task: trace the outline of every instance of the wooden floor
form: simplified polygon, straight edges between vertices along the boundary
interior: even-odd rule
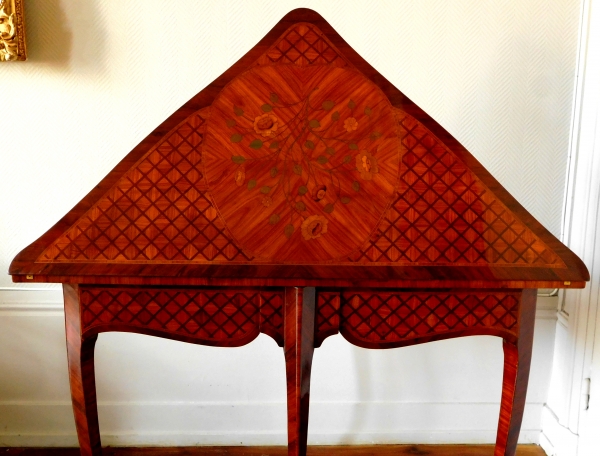
[[[493,456],[494,449],[493,445],[372,445],[368,446],[311,446],[308,450],[308,456],[442,456]],[[175,456],[287,456],[287,447],[205,447],[159,448],[105,448],[102,456],[160,456],[164,455]],[[0,456],[79,456],[79,449],[48,449],[0,448]],[[520,445],[517,450],[517,456],[545,456],[544,451],[537,445]]]

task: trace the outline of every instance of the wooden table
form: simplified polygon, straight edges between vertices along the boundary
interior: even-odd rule
[[[368,348],[389,348],[470,335],[494,335],[502,338],[505,358],[501,408],[495,455],[514,455],[524,407],[531,355],[537,288],[583,287],[590,276],[577,257],[542,227],[454,138],[368,64],[315,11],[293,10],[239,61],[177,111],[126,156],[72,211],[15,258],[9,270],[15,282],[63,282],[71,395],[82,455],[101,455],[94,375],[94,345],[100,332],[129,331],[206,345],[239,346],[252,342],[262,331],[284,348],[287,378],[289,455],[306,455],[311,363],[314,349],[328,336],[339,333],[355,345]]]

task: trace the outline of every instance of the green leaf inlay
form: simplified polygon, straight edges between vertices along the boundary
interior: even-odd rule
[[[251,141],[249,145],[252,149],[258,149],[262,147],[263,143],[263,141],[259,139],[254,139],[256,140]]]
[[[285,226],[284,231],[285,236],[289,239],[292,235],[294,231],[294,226],[291,224],[289,224]]]
[[[322,103],[322,108],[325,110],[330,110],[335,106],[335,102],[331,100],[327,100]]]

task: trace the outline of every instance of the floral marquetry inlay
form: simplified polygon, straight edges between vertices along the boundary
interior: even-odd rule
[[[361,247],[375,229],[392,200],[398,176],[402,145],[397,134],[397,123],[391,105],[380,89],[355,70],[325,66],[304,67],[284,65],[255,68],[241,75],[226,87],[212,105],[203,151],[205,175],[216,205],[232,236],[244,251],[260,258],[282,261],[289,260],[320,261],[340,258]]]

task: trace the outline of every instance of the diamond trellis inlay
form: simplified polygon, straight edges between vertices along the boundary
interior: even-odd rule
[[[287,64],[291,63],[296,65],[303,66],[314,64],[323,64],[337,66],[347,66],[348,64],[331,42],[313,25],[305,23],[301,23],[293,26],[258,60],[257,65],[280,64]]]
[[[315,331],[315,346],[320,346],[324,339],[329,335],[337,333],[339,329],[340,321],[339,311],[340,305],[340,292],[335,292],[319,291],[317,295]]]
[[[113,188],[72,227],[43,252],[38,261],[44,262],[65,261],[172,261],[176,262],[245,261],[250,259],[234,243],[225,232],[225,227],[219,217],[205,186],[203,175],[201,147],[208,110],[206,109],[192,115],[175,129],[123,176]]]
[[[281,291],[164,289],[106,288],[86,288],[81,289],[82,322],[83,332],[102,325],[123,325],[130,327],[146,328],[200,339],[204,341],[221,341],[241,339],[259,329],[264,329],[271,335],[282,337],[282,324],[283,300]]]
[[[377,231],[362,249],[351,257],[350,261],[365,263],[376,262],[392,263],[451,264],[515,264],[565,267],[562,260],[519,220],[510,211],[481,181],[465,164],[418,121],[397,108],[400,138],[406,149],[403,155],[397,197]]]
[[[516,336],[518,318],[519,292],[496,292],[492,294],[481,292],[377,292],[341,292],[341,318],[340,329],[358,339],[367,342],[398,342],[403,340],[449,332],[473,329],[489,329],[512,333]]]
[[[260,295],[260,326],[261,332],[265,333],[273,337],[280,346],[283,346],[283,295],[279,292],[272,292],[262,291]]]

